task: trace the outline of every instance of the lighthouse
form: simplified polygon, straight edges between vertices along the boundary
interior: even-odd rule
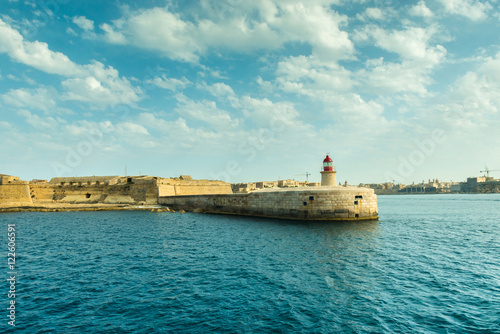
[[[327,155],[323,162],[323,171],[321,171],[321,186],[336,186],[336,171],[334,171],[333,166],[333,160]]]

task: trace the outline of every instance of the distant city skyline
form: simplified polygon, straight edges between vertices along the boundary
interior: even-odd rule
[[[161,1],[157,0],[112,2],[55,0],[49,2],[8,0],[0,5],[0,173],[15,175],[27,180],[64,176],[113,175],[138,174],[171,177],[187,174],[197,179],[220,179],[231,183],[292,179],[304,181],[308,172],[310,182],[319,182],[322,161],[328,152],[338,172],[337,181],[351,184],[393,182],[408,184],[436,178],[442,181],[464,181],[467,177],[484,175],[483,169],[500,170],[500,36],[500,1],[450,0],[391,2],[330,0],[292,1]],[[500,178],[500,172],[492,172],[491,177]]]

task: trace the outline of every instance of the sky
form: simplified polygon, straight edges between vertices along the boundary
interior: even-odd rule
[[[15,175],[27,180],[67,176],[106,175],[150,175],[173,178],[184,173],[198,179],[218,179],[233,183],[285,179],[306,180],[319,182],[322,160],[329,153],[337,170],[337,180],[351,184],[385,182],[409,183],[432,179],[460,181],[472,176],[479,176],[484,169],[500,170],[500,0],[371,1],[367,0],[252,0],[163,0],[123,1],[71,0],[3,0],[0,5],[0,173]],[[500,179],[500,171],[490,174]]]

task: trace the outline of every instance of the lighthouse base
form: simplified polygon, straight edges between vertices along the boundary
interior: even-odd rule
[[[322,171],[321,174],[321,186],[336,186],[336,171]]]

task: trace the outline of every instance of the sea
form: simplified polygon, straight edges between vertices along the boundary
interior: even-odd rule
[[[446,194],[431,195],[378,196],[380,220],[353,222],[311,222],[191,213],[154,213],[146,211],[79,212],[32,212],[0,214],[4,286],[1,293],[0,332],[33,333],[500,333],[500,194]],[[7,268],[8,225],[15,227],[15,267]],[[11,271],[15,271],[15,297],[9,295]],[[15,301],[15,322],[11,323],[9,307]]]

